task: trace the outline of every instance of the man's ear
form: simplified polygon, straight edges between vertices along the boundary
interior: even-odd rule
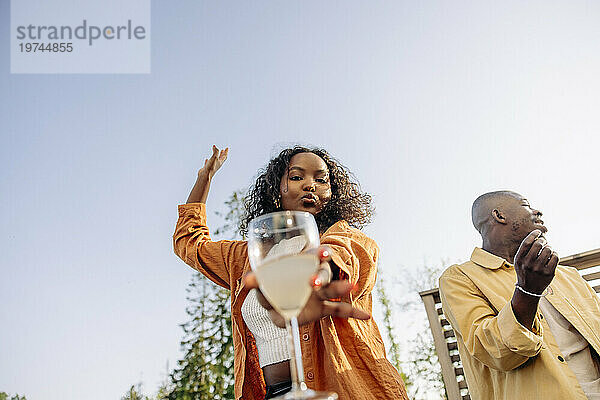
[[[501,211],[497,209],[493,209],[492,212],[492,216],[495,221],[499,223],[504,225],[507,224],[507,221],[505,217]]]

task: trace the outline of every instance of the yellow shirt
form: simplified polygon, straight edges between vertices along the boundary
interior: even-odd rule
[[[469,262],[449,267],[440,277],[440,293],[444,312],[455,332],[469,390],[473,400],[493,399],[516,400],[587,400],[574,374],[567,364],[543,316],[538,310],[531,331],[520,324],[514,315],[510,301],[515,290],[516,274],[513,266],[505,260],[476,247]],[[581,334],[589,343],[596,353],[600,352],[600,298],[574,268],[558,266],[546,298]]]

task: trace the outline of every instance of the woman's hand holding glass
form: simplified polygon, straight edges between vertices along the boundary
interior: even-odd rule
[[[313,277],[309,283],[313,286],[313,291],[302,311],[298,316],[298,322],[300,325],[315,321],[328,316],[333,316],[341,318],[353,318],[362,320],[366,320],[371,317],[369,313],[354,307],[347,303],[342,301],[329,301],[332,299],[338,299],[343,297],[352,291],[354,287],[349,281],[341,280],[331,281],[332,274],[330,265],[331,257],[331,250],[326,246],[320,246],[318,250],[318,254],[320,261],[320,266],[317,274]],[[260,291],[256,276],[252,271],[244,277],[244,284],[251,289],[253,288],[258,289],[258,299],[261,305],[268,310],[271,318],[276,325],[280,327],[285,327],[285,319],[277,312]]]

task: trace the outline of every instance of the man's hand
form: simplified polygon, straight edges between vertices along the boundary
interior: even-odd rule
[[[371,317],[367,312],[353,307],[347,303],[339,301],[330,301],[328,300],[340,298],[351,292],[353,285],[348,281],[334,281],[330,283],[331,275],[331,271],[328,260],[330,259],[330,249],[324,246],[318,249],[318,253],[321,263],[319,270],[313,280],[306,283],[312,285],[314,289],[305,306],[298,317],[298,323],[301,325],[320,319],[327,316],[333,316],[343,318],[354,318],[363,320],[367,320]],[[244,284],[251,289],[253,288],[257,289],[257,297],[261,305],[268,310],[272,320],[278,327],[285,327],[285,320],[280,314],[275,311],[258,288],[258,282],[254,273],[249,273],[244,278]]]
[[[514,265],[517,276],[517,282],[520,287],[529,292],[537,294],[541,294],[551,282],[554,278],[555,270],[559,260],[557,253],[553,251],[547,243],[540,230],[534,230],[524,239],[516,253]]]
[[[541,294],[551,282],[554,276],[556,267],[559,259],[557,253],[545,244],[547,243],[540,230],[534,230],[523,240],[515,256],[515,260],[514,264],[517,277],[517,283],[523,290],[537,294]],[[539,302],[539,297],[528,295],[515,288],[511,302],[512,309],[517,320],[528,329],[531,330]]]

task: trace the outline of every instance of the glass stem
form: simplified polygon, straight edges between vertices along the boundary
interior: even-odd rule
[[[296,317],[292,317],[290,321],[286,319],[286,326],[288,333],[288,345],[290,352],[291,359],[290,360],[290,364],[292,383],[292,393],[300,391],[305,391],[307,387],[304,381],[304,374],[302,360],[301,344],[300,339],[298,322]]]

